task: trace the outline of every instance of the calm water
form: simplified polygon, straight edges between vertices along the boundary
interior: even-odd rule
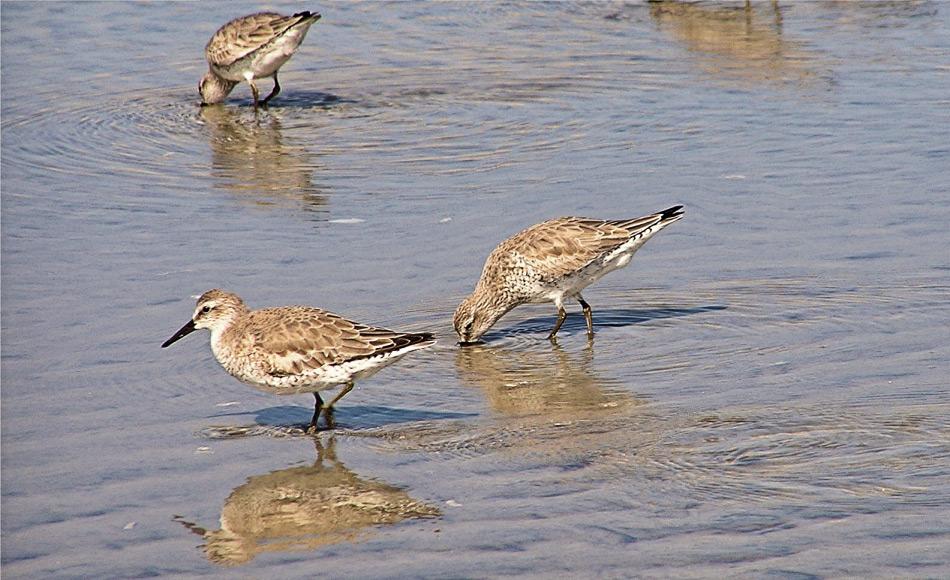
[[[950,570],[950,6],[941,2],[779,2],[737,3],[323,3],[309,6],[325,15],[281,74],[283,92],[270,110],[254,117],[245,85],[222,107],[198,110],[196,90],[205,40],[228,18],[270,6],[289,13],[295,6],[242,3],[3,3],[2,11],[2,560],[4,577],[226,576],[277,577],[545,576],[746,577],[947,577]],[[338,407],[339,430],[309,439],[289,427],[309,420],[311,398],[270,396],[241,385],[217,367],[203,334],[158,348],[192,314],[193,296],[214,286],[237,291],[254,307],[310,303],[374,324],[438,332],[444,340],[359,385]],[[652,240],[632,264],[587,291],[598,334],[589,345],[578,309],[568,318],[556,347],[543,338],[555,318],[553,306],[523,307],[501,320],[482,347],[460,350],[453,345],[450,313],[473,285],[489,249],[513,232],[551,216],[631,217],[684,203],[687,217]]]

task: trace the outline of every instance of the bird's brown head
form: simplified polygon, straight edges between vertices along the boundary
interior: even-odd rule
[[[237,84],[236,82],[229,81],[215,74],[210,70],[202,77],[198,87],[198,91],[202,99],[201,106],[216,104],[222,102],[230,93]]]
[[[198,299],[192,319],[188,322],[171,337],[162,344],[162,348],[167,347],[196,330],[205,328],[210,329],[213,334],[224,330],[238,317],[246,312],[247,308],[241,298],[235,294],[217,289],[212,289],[201,295]]]
[[[455,312],[453,320],[455,330],[459,338],[459,345],[464,346],[479,342],[482,335],[490,329],[510,308],[486,297],[476,289],[474,293],[463,300]]]

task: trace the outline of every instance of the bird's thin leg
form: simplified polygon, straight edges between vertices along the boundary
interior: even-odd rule
[[[351,381],[347,382],[343,389],[327,404],[326,403],[325,408],[330,408],[344,396],[354,388],[354,383],[351,379]]]
[[[254,102],[254,109],[257,110],[259,105],[259,90],[253,80],[248,80],[248,83],[252,91]]]
[[[556,323],[554,327],[548,337],[549,340],[555,340],[556,335],[558,331],[562,325],[567,316],[567,313],[562,304],[558,304],[558,315]]]
[[[329,424],[332,420],[331,416],[333,405],[354,388],[354,382],[352,381],[347,382],[343,389],[328,403],[324,407],[324,413]]]
[[[582,307],[586,323],[588,334],[588,338],[593,338],[594,334],[593,330],[592,317],[592,310],[589,304],[585,301],[581,295],[577,296],[578,301]]]
[[[319,428],[317,427],[321,411],[323,410],[323,402],[318,392],[314,392],[313,394],[315,398],[315,406],[314,413],[306,431],[309,434],[315,434]]]
[[[275,97],[280,93],[281,89],[276,71],[273,76],[274,82],[274,86],[270,94],[262,101],[261,105],[266,107],[271,99]]]

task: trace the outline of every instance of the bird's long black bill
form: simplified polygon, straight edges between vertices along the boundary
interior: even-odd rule
[[[180,339],[196,330],[195,324],[193,320],[191,320],[182,327],[171,337],[160,346],[164,349]]]

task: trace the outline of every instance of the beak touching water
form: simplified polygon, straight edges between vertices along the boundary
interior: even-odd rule
[[[196,330],[195,324],[193,320],[191,320],[183,326],[170,338],[161,345],[164,349],[180,339]]]

